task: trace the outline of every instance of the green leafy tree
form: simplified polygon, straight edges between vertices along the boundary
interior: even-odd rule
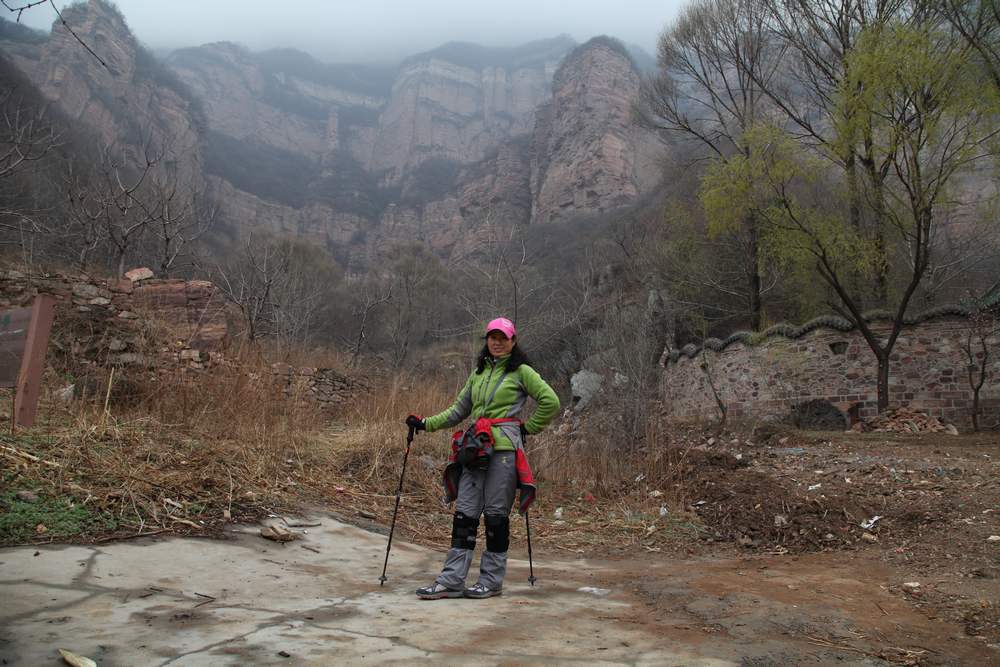
[[[672,137],[691,142],[715,159],[724,161],[733,157],[747,158],[749,147],[743,140],[744,134],[766,113],[764,87],[770,85],[781,61],[783,46],[769,39],[766,7],[760,0],[694,0],[661,36],[658,45],[659,72],[645,82],[637,109],[641,123]],[[768,277],[760,258],[758,213],[749,207],[733,224],[709,226],[704,245],[717,245],[726,251],[725,269],[714,275],[704,272],[700,282],[718,292],[724,300],[738,294],[744,301],[745,313],[752,329],[759,330],[762,324],[764,283]]]
[[[943,212],[963,203],[954,187],[956,178],[992,156],[989,143],[999,132],[994,121],[998,106],[996,96],[983,92],[977,67],[966,56],[966,47],[930,20],[922,25],[900,22],[863,31],[846,61],[847,72],[836,94],[835,107],[846,109],[839,132],[850,135],[853,121],[864,125],[870,136],[870,155],[890,166],[884,185],[886,226],[907,261],[899,269],[901,287],[891,311],[890,331],[877,333],[863,315],[861,291],[849,280],[852,275],[875,277],[883,271],[884,240],[864,233],[836,202],[851,197],[850,186],[831,184],[830,161],[802,151],[800,143],[780,129],[764,126],[750,130],[745,139],[753,148],[748,158],[715,164],[703,180],[701,197],[709,217],[725,225],[753,206],[765,218],[764,245],[776,262],[811,264],[836,298],[833,307],[858,328],[878,362],[878,409],[888,408],[890,357],[913,296],[926,277]]]

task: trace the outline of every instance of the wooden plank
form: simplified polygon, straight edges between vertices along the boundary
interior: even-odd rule
[[[14,424],[26,427],[33,426],[36,413],[49,338],[54,318],[56,300],[52,295],[39,294],[34,301],[16,392],[14,410]]]

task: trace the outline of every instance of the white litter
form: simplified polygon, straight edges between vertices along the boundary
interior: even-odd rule
[[[563,513],[563,508],[561,507],[557,507],[554,513],[554,518],[558,520],[562,519]]]
[[[867,530],[872,528],[884,517],[880,515],[875,515],[870,519],[862,521],[860,525],[862,528]]]
[[[610,589],[606,589],[593,587],[582,587],[577,589],[578,592],[587,593],[592,594],[596,596],[605,596],[611,593]]]
[[[669,511],[666,505],[661,505],[659,512],[660,517],[663,518],[669,515]]]
[[[1000,535],[992,535],[986,539],[989,542],[1000,542]]]
[[[813,491],[821,488],[822,484],[820,483],[816,483],[818,484],[811,485],[808,487],[808,491]]]

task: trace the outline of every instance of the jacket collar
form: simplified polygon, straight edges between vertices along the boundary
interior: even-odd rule
[[[493,369],[504,369],[509,361],[510,355],[505,355],[507,356],[497,358],[491,357],[493,356],[488,357],[487,362]]]

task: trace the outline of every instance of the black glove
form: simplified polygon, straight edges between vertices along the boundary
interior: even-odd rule
[[[426,430],[426,425],[422,417],[417,415],[411,414],[406,418],[405,422],[407,426],[413,428],[418,431]]]

